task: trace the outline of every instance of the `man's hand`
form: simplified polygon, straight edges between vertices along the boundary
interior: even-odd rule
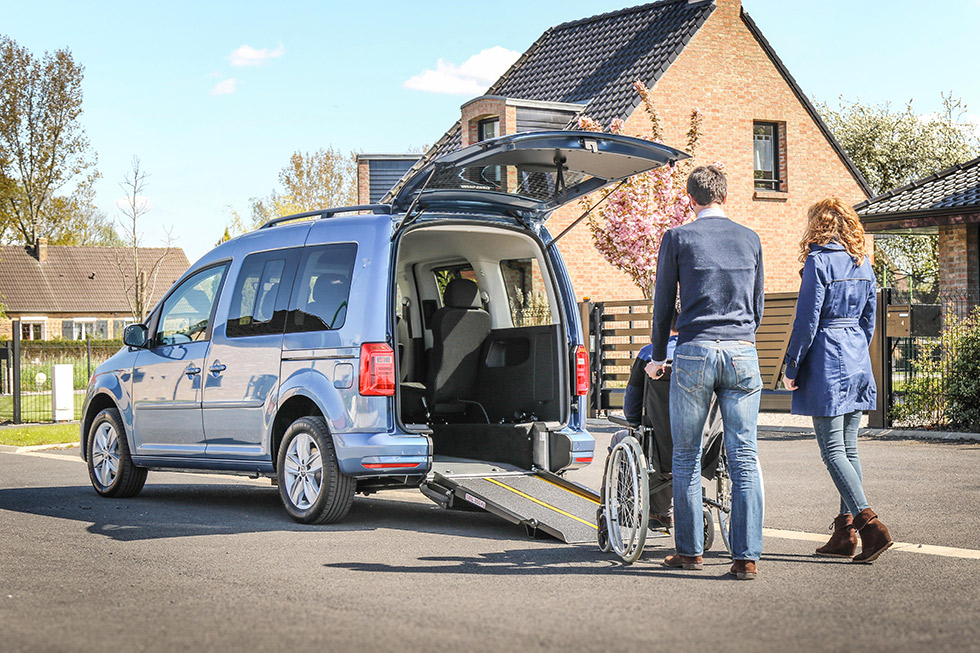
[[[795,379],[790,378],[783,376],[783,384],[786,389],[790,391],[795,391],[798,387],[797,383],[796,385]]]
[[[666,363],[661,364],[657,364],[652,361],[646,364],[644,369],[646,373],[650,378],[654,379],[658,379],[663,376],[666,365]]]

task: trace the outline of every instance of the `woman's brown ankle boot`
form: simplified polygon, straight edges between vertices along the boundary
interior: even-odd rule
[[[816,555],[831,557],[854,558],[857,546],[857,536],[853,526],[853,518],[851,514],[844,513],[835,518],[832,526],[833,532],[828,543],[816,550]]]
[[[878,519],[876,514],[868,507],[854,517],[853,525],[860,535],[862,547],[861,553],[853,558],[853,562],[866,563],[871,563],[893,544],[888,528]]]

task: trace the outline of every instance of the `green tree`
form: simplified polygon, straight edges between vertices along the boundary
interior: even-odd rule
[[[890,103],[865,105],[840,99],[840,107],[835,109],[824,103],[818,104],[818,109],[837,139],[868,182],[874,195],[879,195],[973,158],[977,155],[980,144],[972,126],[964,120],[967,110],[966,104],[950,95],[942,94],[942,110],[936,114],[922,115],[916,112],[911,99],[901,110],[895,110]],[[908,233],[887,238],[875,238],[876,271],[881,285],[906,285],[912,295],[930,291],[938,277],[938,238],[934,235]]]
[[[233,231],[241,232],[256,228],[268,220],[276,217],[319,209],[357,204],[356,162],[354,153],[345,154],[329,146],[311,153],[298,151],[293,153],[289,162],[279,173],[280,189],[274,189],[266,198],[254,198],[250,199],[251,223],[247,226],[237,213],[232,212]]]
[[[85,132],[81,124],[83,67],[74,61],[68,48],[37,57],[8,37],[0,35],[0,237],[32,245],[38,237],[47,237],[51,242],[62,243],[90,236],[105,225],[104,215],[100,219],[92,201],[91,188],[98,175]]]
[[[938,114],[924,115],[915,112],[911,99],[901,110],[894,110],[889,102],[871,106],[840,99],[840,109],[834,109],[825,103],[819,104],[818,109],[835,136],[867,181],[873,194],[877,195],[907,184],[954,165],[974,158],[980,145],[971,125],[963,120],[967,110],[966,104],[950,95],[942,95],[942,109]]]

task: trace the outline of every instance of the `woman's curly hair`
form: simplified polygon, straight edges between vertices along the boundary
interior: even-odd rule
[[[799,261],[806,262],[810,244],[825,245],[834,240],[843,246],[853,259],[856,265],[860,265],[868,254],[865,239],[865,231],[856,213],[849,204],[837,197],[829,197],[813,204],[809,209],[806,229],[800,242]]]

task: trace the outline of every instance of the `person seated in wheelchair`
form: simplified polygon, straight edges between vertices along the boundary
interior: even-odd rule
[[[672,525],[672,489],[671,478],[673,445],[670,427],[669,402],[670,378],[669,367],[667,373],[656,379],[650,378],[645,369],[651,359],[652,345],[646,345],[638,353],[633,363],[624,398],[624,417],[631,427],[619,430],[612,436],[609,451],[630,434],[636,437],[643,448],[650,468],[656,472],[650,476],[649,486],[650,528],[669,529]],[[714,478],[721,451],[721,435],[723,431],[718,404],[713,398],[704,429],[705,444],[702,454],[702,475],[709,480]],[[678,334],[672,331],[667,345],[667,359],[672,360]],[[644,441],[648,435],[650,442]]]
[[[651,360],[652,345],[647,344],[639,351],[632,366],[624,397],[623,413],[626,420],[634,428],[618,430],[612,437],[609,447],[609,452],[626,437],[642,426],[656,429],[653,423],[654,419],[660,428],[665,422],[669,438],[669,416],[665,419],[658,414],[666,411],[644,410],[648,392],[646,388],[648,381],[651,386],[649,393],[653,399],[655,381],[649,378],[645,371],[645,367]],[[651,478],[650,491],[650,527],[668,529],[672,526],[672,490],[669,480],[669,471],[666,479],[661,478],[661,461],[647,461],[658,473],[655,478]],[[672,332],[668,342],[667,359],[672,358],[678,334]],[[668,449],[666,463],[668,470],[670,466],[670,449]],[[669,383],[663,386],[669,391]]]

